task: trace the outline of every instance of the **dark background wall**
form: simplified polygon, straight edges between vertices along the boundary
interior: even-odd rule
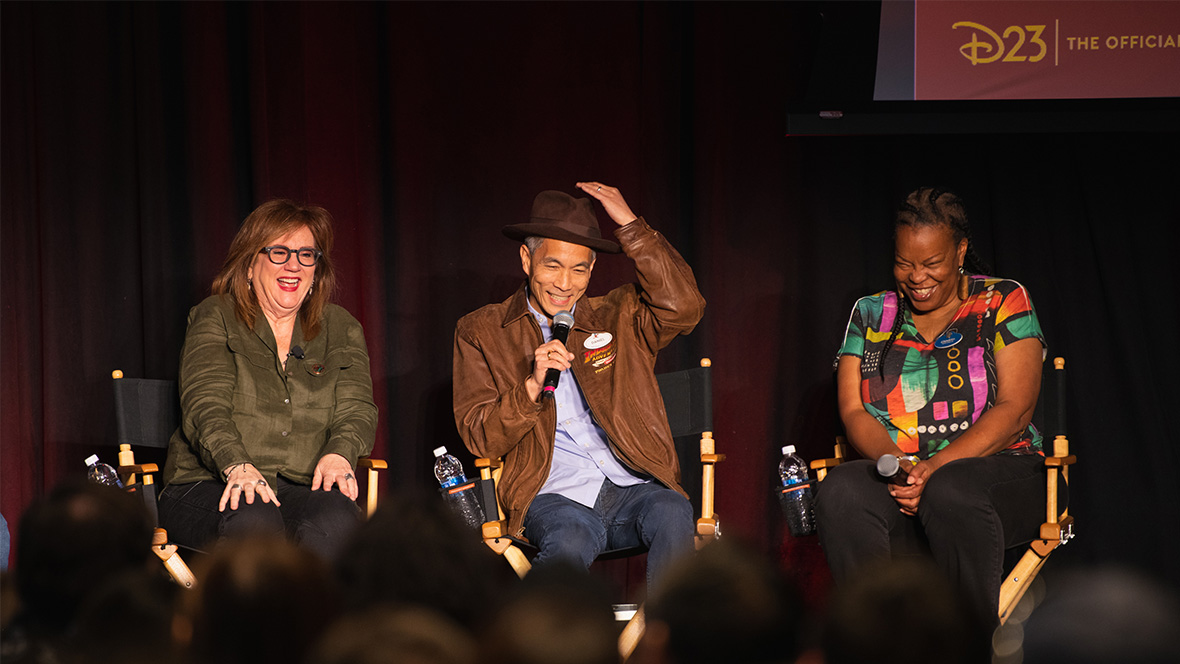
[[[674,343],[660,360],[665,370],[689,365],[704,354],[714,358],[718,446],[730,459],[720,467],[717,505],[728,533],[752,539],[818,585],[827,573],[814,541],[787,538],[770,490],[780,445],[794,443],[808,459],[828,455],[836,427],[831,366],[853,299],[891,286],[890,211],[900,196],[921,183],[945,184],[967,199],[980,252],[1002,275],[1022,281],[1032,294],[1053,354],[1069,358],[1071,441],[1081,460],[1074,472],[1074,506],[1081,536],[1058,556],[1058,567],[1109,562],[1128,564],[1176,584],[1174,524],[1180,521],[1175,430],[1167,414],[1177,401],[1176,308],[1170,299],[1176,239],[1177,135],[1097,123],[1085,133],[786,137],[786,110],[809,87],[819,24],[813,3],[128,3],[4,3],[2,7],[2,358],[2,511],[13,525],[26,505],[62,477],[81,474],[87,454],[115,457],[110,371],[119,367],[131,376],[175,377],[188,309],[204,296],[241,219],[260,201],[280,195],[324,205],[335,215],[343,286],[337,299],[366,325],[381,420],[375,453],[392,461],[385,487],[427,490],[432,447],[461,448],[450,414],[451,342],[455,320],[468,311],[505,297],[521,283],[515,248],[498,229],[525,216],[536,192],[592,178],[615,185],[692,263],[709,306],[697,332]],[[634,275],[626,258],[602,259],[590,293],[602,293]]]

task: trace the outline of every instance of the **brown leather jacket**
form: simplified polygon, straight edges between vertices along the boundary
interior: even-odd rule
[[[700,319],[705,305],[689,266],[664,238],[641,218],[615,231],[626,255],[635,261],[639,283],[618,287],[602,297],[583,298],[576,306],[576,320],[565,345],[576,356],[572,368],[596,421],[606,432],[615,455],[625,464],[682,493],[677,457],[653,369],[658,352],[678,335],[690,333]],[[502,457],[504,465],[497,492],[510,532],[521,536],[524,515],[547,478],[552,460],[556,421],[552,400],[530,401],[524,383],[532,371],[533,350],[543,343],[541,330],[527,308],[526,284],[506,301],[484,307],[463,317],[457,324],[453,360],[455,421],[468,450],[481,457]]]

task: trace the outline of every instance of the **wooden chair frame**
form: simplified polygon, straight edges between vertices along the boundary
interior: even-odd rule
[[[1046,521],[1041,525],[1038,538],[1032,541],[1019,561],[1002,583],[1000,589],[998,614],[1001,626],[1006,622],[1053,550],[1073,538],[1073,518],[1068,512],[1068,508],[1060,508],[1057,498],[1059,481],[1068,484],[1069,466],[1076,462],[1076,457],[1069,453],[1069,444],[1065,431],[1065,419],[1064,358],[1058,357],[1053,360],[1053,377],[1056,383],[1057,399],[1057,414],[1053,425],[1057,433],[1054,438],[1052,456],[1046,456],[1045,465],[1047,470],[1046,493]],[[819,481],[823,480],[829,470],[843,462],[847,454],[846,442],[839,436],[835,445],[834,457],[811,462],[810,467],[815,470]]]
[[[1064,358],[1058,357],[1053,362],[1054,368],[1053,373],[1058,400],[1054,425],[1055,431],[1052,456],[1046,456],[1045,463],[1047,471],[1046,520],[1040,527],[1038,539],[1033,540],[1021,558],[1001,585],[999,601],[999,616],[1001,625],[1006,622],[1053,550],[1073,539],[1073,518],[1068,511],[1068,507],[1060,508],[1057,499],[1059,481],[1068,484],[1069,467],[1076,462],[1076,457],[1069,452],[1069,445],[1065,425],[1065,385]]]

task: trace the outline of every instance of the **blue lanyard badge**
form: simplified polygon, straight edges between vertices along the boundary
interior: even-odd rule
[[[950,329],[935,340],[934,344],[935,348],[942,349],[953,347],[963,339],[963,336],[954,329]]]

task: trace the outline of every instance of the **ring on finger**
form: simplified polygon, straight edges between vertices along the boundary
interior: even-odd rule
[[[598,186],[596,190],[596,191],[600,191],[602,190],[602,186]]]
[[[350,472],[343,477],[347,480],[351,480],[354,479],[352,474]]]
[[[240,490],[242,489],[242,485],[240,484],[233,484],[231,488],[233,489]]]
[[[255,483],[259,486],[267,486],[267,482],[263,479],[260,479]]]

